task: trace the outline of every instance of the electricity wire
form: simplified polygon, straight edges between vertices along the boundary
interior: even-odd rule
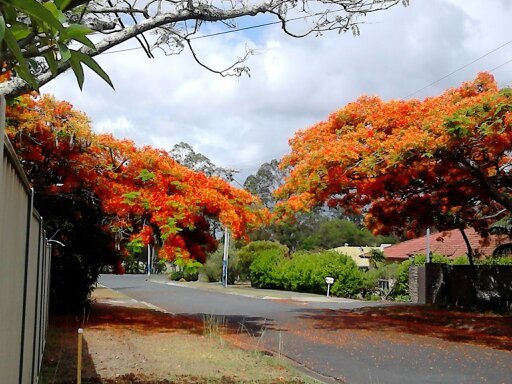
[[[187,39],[191,40],[195,40],[213,37],[221,35],[239,32],[254,29],[275,25],[282,24],[284,22],[279,20],[280,21],[276,21],[258,24],[245,27],[231,29],[229,30],[198,36],[193,36]],[[285,23],[322,15],[325,15],[333,13],[341,12],[343,10],[331,10],[318,14],[306,15],[288,19],[284,20]],[[135,48],[130,48],[107,52],[102,53],[104,54],[111,54],[129,51],[142,49],[142,47],[133,47]]]
[[[458,68],[436,80],[413,92],[403,97],[402,99],[406,99],[411,97],[424,90],[436,84],[458,72],[464,69],[486,57],[512,43],[512,39],[506,42],[479,57],[468,63]],[[508,63],[506,62],[491,70],[492,71]]]

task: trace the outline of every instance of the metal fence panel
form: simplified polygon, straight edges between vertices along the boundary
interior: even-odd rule
[[[37,302],[37,277],[39,273],[38,266],[38,250],[40,230],[39,225],[39,220],[32,215],[29,228],[28,247],[27,279],[25,309],[24,338],[23,371],[23,383],[29,384],[33,382],[33,377],[36,373],[33,371],[34,359],[34,352],[33,346],[36,335],[34,328],[38,315],[35,309]]]
[[[7,142],[0,142],[0,157],[2,161],[0,165],[0,368],[0,381],[7,383],[31,384],[37,382],[46,336],[48,321],[48,307],[50,264],[50,249],[43,234],[41,219],[33,209],[32,194],[26,177],[11,145]],[[3,136],[3,129],[0,133]]]
[[[0,250],[1,257],[0,280],[0,370],[2,378],[7,383],[18,383],[21,348],[20,342],[23,329],[22,320],[23,314],[25,262],[25,254],[27,218],[28,195],[25,187],[19,180],[18,174],[4,152],[1,179],[2,196],[3,200],[0,205],[3,207],[0,218],[2,224],[0,228]]]

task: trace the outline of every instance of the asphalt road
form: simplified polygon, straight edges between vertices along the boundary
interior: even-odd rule
[[[208,315],[218,316],[255,338],[267,348],[276,352],[280,352],[307,369],[317,374],[326,382],[338,382],[350,384],[398,384],[405,383],[424,384],[437,383],[441,384],[512,383],[512,352],[450,341],[429,336],[382,332],[378,329],[352,327],[348,329],[322,323],[327,310],[352,309],[368,306],[368,302],[348,300],[317,300],[312,296],[301,301],[258,298],[165,284],[165,280],[154,276],[148,282],[145,275],[104,275],[99,278],[101,284],[119,291],[135,299],[149,303],[173,313],[201,317]]]

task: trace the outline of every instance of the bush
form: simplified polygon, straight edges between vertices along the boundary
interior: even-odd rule
[[[169,279],[174,281],[178,281],[184,278],[184,272],[182,271],[174,271],[169,274]]]
[[[285,255],[289,254],[289,249],[285,246],[277,242],[267,241],[253,241],[239,249],[237,253],[238,257],[238,273],[241,280],[248,280],[250,277],[250,267],[253,262],[258,255],[262,252],[268,250],[275,250]]]
[[[153,265],[154,270],[153,272],[157,274],[165,272],[167,268],[165,259],[157,259],[155,263]]]
[[[251,284],[253,287],[264,288],[281,288],[282,286],[281,281],[282,265],[285,261],[285,257],[281,251],[277,249],[266,249],[268,250],[261,251],[251,264],[250,269],[250,274]]]
[[[223,248],[221,245],[216,251],[208,255],[206,263],[200,267],[199,272],[205,276],[208,282],[218,282],[221,280],[223,257]],[[230,246],[228,254],[229,259],[228,262],[228,284],[233,284],[237,280],[239,273],[239,263],[238,252],[234,246]]]
[[[295,291],[325,294],[327,289],[325,278],[329,276],[334,278],[334,283],[331,287],[331,293],[336,296],[354,297],[360,293],[364,287],[364,276],[352,259],[339,253],[326,251],[318,253],[295,253],[291,259],[286,258],[277,250],[268,250],[259,254],[251,265],[251,285],[261,288],[277,288]]]
[[[508,257],[503,256],[499,257],[492,257],[478,261],[478,264],[485,265],[512,265],[512,257]]]
[[[407,260],[399,264],[397,271],[397,280],[394,287],[390,297],[397,299],[399,296],[401,299],[400,301],[410,301],[409,294],[409,269],[413,262],[412,260]]]
[[[182,269],[180,270],[169,273],[169,279],[174,281],[178,281],[182,279],[189,281],[197,281],[199,273],[199,269],[202,265],[201,263],[194,260],[177,259],[175,262],[176,265]]]

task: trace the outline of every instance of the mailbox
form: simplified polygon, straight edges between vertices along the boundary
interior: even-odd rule
[[[330,292],[330,288],[331,284],[335,283],[334,282],[334,278],[332,277],[327,277],[326,276],[325,281],[327,285],[327,297],[329,297]]]

